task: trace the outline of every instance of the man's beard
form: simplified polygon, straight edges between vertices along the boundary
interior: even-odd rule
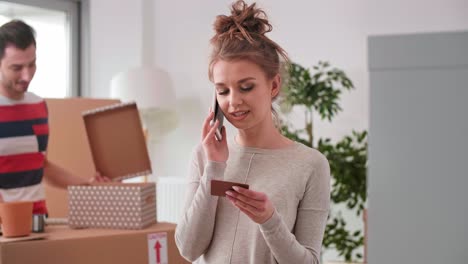
[[[12,81],[10,81],[6,83],[3,83],[3,85],[6,89],[6,92],[12,96],[15,97],[19,97],[23,95],[28,89],[28,86],[30,85],[21,85],[21,83],[15,83]]]

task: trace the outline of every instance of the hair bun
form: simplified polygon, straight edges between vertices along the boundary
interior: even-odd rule
[[[264,35],[272,30],[272,26],[268,21],[266,13],[262,10],[256,7],[255,3],[248,5],[243,1],[236,1],[231,8],[231,15],[229,16],[223,15],[217,16],[216,20],[214,24],[214,29],[216,33],[215,39],[227,37],[232,38],[245,39],[252,43],[255,42],[252,35]]]

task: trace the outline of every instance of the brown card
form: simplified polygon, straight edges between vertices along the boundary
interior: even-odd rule
[[[211,180],[211,195],[218,196],[223,196],[227,195],[224,193],[229,190],[233,190],[232,186],[238,186],[247,189],[249,189],[249,185],[235,182],[222,181],[218,180]]]
[[[145,138],[136,103],[124,103],[96,109],[83,113],[83,117],[88,138],[92,155],[96,169],[103,175],[116,180],[151,174],[151,164],[148,153]]]

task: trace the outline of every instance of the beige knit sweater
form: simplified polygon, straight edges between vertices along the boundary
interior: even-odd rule
[[[227,263],[252,264],[275,263],[319,263],[322,240],[329,210],[330,186],[330,173],[328,161],[321,153],[297,142],[283,149],[263,149],[243,147],[232,141],[229,145],[229,160],[225,163],[207,161],[201,145],[195,149],[190,165],[184,212],[178,224],[175,235],[176,243],[182,256],[195,263],[209,263],[220,264]],[[227,198],[210,195],[210,179],[216,179],[250,184],[250,189],[266,193],[276,209],[272,217],[263,224],[255,223],[231,204]]]

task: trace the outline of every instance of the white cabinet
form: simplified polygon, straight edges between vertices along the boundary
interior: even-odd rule
[[[381,36],[370,37],[368,42],[370,79],[369,179],[369,238],[368,259],[369,263],[467,263],[468,259],[468,58],[468,32],[446,32],[403,35]]]

